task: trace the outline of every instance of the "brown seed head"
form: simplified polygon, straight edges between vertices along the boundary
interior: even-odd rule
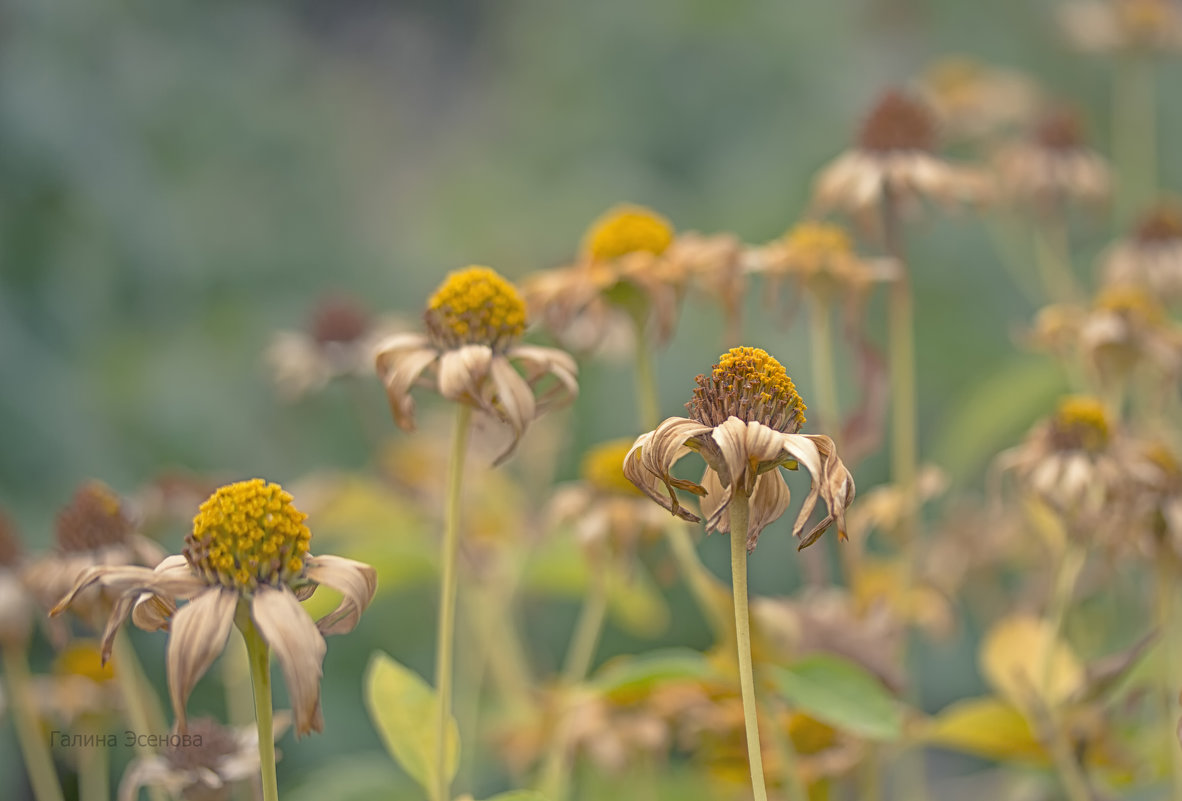
[[[709,376],[697,375],[692,400],[686,404],[690,417],[705,425],[718,426],[732,416],[748,422],[757,422],[784,433],[797,433],[805,421],[803,413],[806,408],[792,381],[781,364],[762,349],[741,346],[723,354]]]
[[[0,511],[0,568],[17,566],[22,555],[22,546],[15,525],[7,515]]]
[[[217,773],[222,760],[234,754],[239,749],[234,732],[211,718],[199,718],[188,722],[189,743],[201,742],[199,746],[193,745],[168,746],[164,751],[164,758],[173,770],[184,771],[205,769]]]
[[[1175,203],[1167,202],[1159,205],[1146,214],[1139,222],[1136,227],[1134,237],[1138,243],[1148,245],[1172,243],[1182,239],[1182,207]]]
[[[1110,436],[1110,425],[1107,413],[1102,403],[1095,398],[1083,396],[1070,396],[1061,401],[1052,420],[1052,441],[1054,446],[1061,450],[1082,450],[1093,453],[1103,450],[1107,446]]]
[[[935,119],[927,107],[919,100],[911,97],[898,90],[889,90],[882,96],[864,121],[858,137],[858,145],[861,149],[878,152],[916,150],[929,152],[935,149],[937,142],[937,132]]]
[[[58,547],[63,551],[74,552],[96,551],[106,547],[125,544],[134,530],[134,525],[124,508],[122,500],[118,494],[101,482],[93,481],[82,486],[75,493],[70,503],[59,512],[56,521],[56,539]]]
[[[1033,137],[1035,142],[1046,149],[1063,151],[1078,149],[1084,145],[1084,140],[1081,120],[1075,110],[1066,106],[1061,106],[1052,110],[1042,117],[1035,129]]]
[[[365,309],[354,299],[342,296],[329,296],[322,299],[313,311],[311,323],[311,333],[315,341],[322,345],[330,343],[350,343],[359,340],[369,330],[369,320]]]

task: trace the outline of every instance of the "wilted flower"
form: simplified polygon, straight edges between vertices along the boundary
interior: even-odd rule
[[[14,525],[4,513],[0,510],[0,648],[23,647],[31,634],[33,622],[33,600],[24,584],[22,577],[23,555],[20,542]]]
[[[223,649],[236,614],[249,614],[264,641],[273,649],[283,671],[294,711],[297,736],[323,729],[319,702],[321,666],[326,647],[323,635],[345,633],[353,629],[377,588],[374,568],[342,557],[309,554],[310,531],[304,523],[305,515],[294,507],[290,494],[258,478],[223,486],[200,507],[182,554],[167,557],[154,570],[132,566],[100,566],[86,571],[73,588],[50,612],[56,615],[77,601],[82,593],[96,586],[117,598],[101,642],[105,659],[118,629],[130,613],[138,626],[147,630],[170,629],[166,670],[174,711],[181,730],[185,728],[185,704],[193,687]],[[300,605],[321,583],[343,594],[336,610],[314,623]],[[190,602],[178,610],[176,604],[180,599]]]
[[[88,569],[97,566],[157,565],[164,558],[164,551],[154,542],[138,534],[136,523],[120,496],[101,482],[94,481],[83,485],[74,494],[70,503],[59,512],[55,524],[56,548],[30,565],[27,575],[28,586],[45,608],[51,607],[74,586]],[[101,628],[116,601],[115,596],[101,586],[87,590],[75,599],[74,612],[96,631]]]
[[[919,78],[919,92],[933,112],[943,135],[950,139],[976,140],[992,136],[1005,129],[1026,123],[1035,112],[1039,102],[1039,91],[1034,81],[1020,72],[990,66],[966,56],[949,56],[930,65]]]
[[[1115,243],[1102,256],[1101,269],[1104,282],[1111,285],[1132,284],[1143,287],[1163,301],[1174,303],[1182,301],[1182,206],[1175,202],[1163,202],[1152,209],[1138,222],[1132,235]]]
[[[1158,556],[1157,547],[1164,545],[1176,556],[1182,556],[1182,467],[1173,448],[1158,439],[1143,445],[1136,475],[1137,505],[1144,517],[1149,535],[1147,542],[1151,554]]]
[[[701,519],[682,507],[675,490],[682,489],[700,497],[707,531],[730,531],[728,508],[736,492],[751,499],[747,544],[748,551],[755,548],[760,532],[784,513],[790,503],[790,492],[778,468],[804,466],[813,482],[792,530],[799,539],[819,497],[825,501],[829,514],[801,540],[800,549],[813,543],[835,521],[840,538],[845,539],[844,511],[855,495],[854,480],[838,456],[831,437],[797,434],[804,421],[804,404],[782,365],[762,349],[742,347],[725,352],[709,376],[699,375],[692,399],[687,405],[690,418],[671,417],[637,439],[624,460],[624,474],[648,496],[680,518],[695,522]],[[671,476],[671,468],[689,450],[697,451],[708,464],[701,484]]]
[[[173,797],[190,801],[225,801],[230,798],[234,783],[256,779],[260,770],[257,727],[253,725],[237,728],[226,727],[210,718],[198,718],[189,723],[189,744],[169,745],[158,754],[138,758],[128,766],[119,786],[119,801],[135,801],[142,786],[165,788]],[[276,725],[274,732],[276,738],[282,734],[283,726]]]
[[[316,305],[306,331],[278,331],[264,354],[280,396],[287,400],[296,400],[327,385],[333,379],[350,376],[364,376],[373,373],[372,350],[376,335],[375,328],[367,312],[356,300],[342,296],[325,296]]]
[[[1091,311],[1084,320],[1080,329],[1080,346],[1104,383],[1123,378],[1138,364],[1147,363],[1154,365],[1167,375],[1176,375],[1182,359],[1182,341],[1175,326],[1171,323],[1157,300],[1144,289],[1133,285],[1106,287],[1097,294]]]
[[[124,697],[116,680],[117,672],[123,668],[116,660],[104,661],[98,643],[87,640],[74,640],[59,652],[49,675],[34,677],[34,692],[36,696],[36,705],[42,715],[64,730],[77,729],[81,726],[91,726],[99,722],[113,723],[115,715],[123,709]]]
[[[749,258],[749,270],[776,280],[790,278],[823,301],[838,297],[861,297],[874,283],[895,280],[900,272],[892,259],[864,259],[856,253],[849,236],[843,227],[832,223],[806,220],[796,225],[780,238],[752,252]]]
[[[1174,52],[1182,50],[1182,11],[1174,0],[1072,0],[1058,7],[1058,21],[1064,35],[1073,46],[1082,51],[1100,53],[1141,52]]]
[[[898,90],[891,90],[882,95],[862,125],[855,147],[842,154],[822,170],[814,184],[814,204],[821,212],[835,208],[855,213],[873,210],[886,195],[907,207],[924,198],[947,201],[979,200],[986,192],[980,174],[955,166],[934,155],[939,140],[935,119],[924,103]]]
[[[1072,201],[1096,203],[1106,199],[1110,191],[1111,179],[1109,166],[1104,157],[1086,145],[1078,115],[1069,107],[1061,106],[1046,113],[1035,127],[1031,136],[1000,151],[997,158],[999,188],[1003,194],[1016,201],[1030,204],[1044,211]]]
[[[405,430],[413,428],[414,402],[409,389],[428,375],[427,382],[444,398],[476,408],[510,426],[513,440],[497,462],[510,456],[531,420],[552,401],[573,397],[577,392],[575,360],[560,350],[516,343],[526,327],[526,307],[514,286],[488,267],[473,267],[452,273],[430,299],[424,317],[427,333],[393,335],[378,343],[376,361],[397,424]],[[536,386],[549,376],[556,382],[537,399],[534,394]],[[512,362],[519,362],[525,369],[524,377],[514,369]]]

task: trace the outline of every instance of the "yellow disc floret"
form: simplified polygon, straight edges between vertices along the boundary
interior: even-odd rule
[[[87,640],[76,640],[60,652],[54,661],[53,668],[54,673],[59,676],[81,676],[97,683],[105,682],[115,677],[115,667],[113,661],[108,661],[104,664],[100,647],[97,643]]]
[[[633,443],[632,439],[617,439],[598,444],[589,450],[582,459],[580,474],[584,481],[596,489],[603,492],[643,496],[633,483],[624,476],[623,469],[624,460]]]
[[[811,256],[818,259],[835,255],[848,255],[852,250],[850,240],[844,229],[837,225],[829,223],[807,221],[796,224],[785,236],[785,243],[788,248],[802,256]]]
[[[655,212],[643,206],[623,205],[611,209],[591,226],[584,237],[583,251],[592,261],[606,261],[616,259],[631,253],[644,252],[658,255],[664,252],[674,240],[674,229],[668,220]]]
[[[1160,303],[1145,290],[1138,286],[1130,285],[1114,285],[1104,289],[1096,295],[1095,306],[1098,310],[1116,313],[1134,322],[1154,325],[1164,321],[1165,313]]]
[[[763,349],[739,346],[723,354],[709,376],[698,375],[692,400],[686,405],[691,417],[707,425],[718,426],[732,416],[748,422],[758,422],[785,433],[796,433],[805,421],[803,411],[807,408],[783,366]]]
[[[526,307],[515,286],[489,267],[471,266],[450,274],[429,300],[425,318],[429,334],[437,345],[450,348],[471,344],[485,345],[498,349],[506,347],[523,332],[526,326]]]
[[[276,586],[290,583],[302,573],[311,534],[304,522],[307,516],[292,505],[292,496],[277,485],[257,478],[221,487],[201,505],[191,533],[186,536],[184,555],[192,567],[209,582],[238,590],[252,590],[261,584]]]
[[[1099,400],[1086,396],[1070,396],[1060,401],[1053,422],[1057,442],[1060,447],[1068,449],[1080,449],[1092,452],[1100,451],[1107,445],[1110,434],[1110,426],[1108,414],[1104,406]]]

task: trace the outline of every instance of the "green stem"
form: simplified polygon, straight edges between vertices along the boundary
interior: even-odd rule
[[[1181,632],[1175,619],[1177,594],[1174,585],[1176,578],[1176,562],[1172,557],[1157,559],[1156,589],[1158,610],[1158,626],[1162,633],[1167,676],[1173,678],[1179,675],[1178,661]],[[1164,723],[1163,740],[1168,743],[1171,756],[1171,778],[1174,798],[1182,798],[1182,748],[1175,746],[1178,721],[1176,684],[1167,687],[1163,699],[1163,717]]]
[[[654,430],[659,423],[659,404],[657,387],[651,352],[642,335],[643,326],[636,326],[636,345],[635,376],[640,427],[645,430]]]
[[[1069,303],[1077,301],[1081,294],[1071,263],[1068,238],[1066,210],[1062,202],[1057,202],[1034,231],[1036,258],[1048,302]]]
[[[248,607],[240,601],[236,621],[245,641],[253,690],[255,715],[257,727],[263,801],[278,801],[276,762],[273,731],[271,682],[269,664],[269,649],[252,620]]]
[[[1050,751],[1064,790],[1070,801],[1091,801],[1093,797],[1078,761],[1075,757],[1056,701],[1052,696],[1054,658],[1078,577],[1086,559],[1086,551],[1069,543],[1058,562],[1049,609],[1047,639],[1044,645],[1038,681],[1041,695],[1045,702],[1050,730]]]
[[[1147,202],[1156,192],[1157,131],[1156,94],[1153,63],[1142,54],[1129,54],[1119,61],[1116,68],[1113,102],[1113,137],[1115,161],[1121,180],[1117,181],[1115,209],[1117,227],[1126,227],[1141,205]]]
[[[592,576],[587,595],[584,599],[565,661],[562,677],[565,684],[572,685],[583,680],[589,672],[606,617],[608,597],[603,576]]]
[[[40,728],[34,708],[26,652],[24,648],[13,645],[0,646],[3,657],[5,676],[8,689],[13,723],[22,752],[34,796],[37,801],[63,801],[63,795],[48,746]]]
[[[729,508],[733,597],[740,681],[750,772],[755,801],[768,801],[762,762],[755,694],[748,604],[747,563],[748,498],[739,491],[733,495]],[[786,783],[792,801],[806,801],[808,795],[794,794],[799,788],[799,777],[789,776],[786,769]]]
[[[440,607],[438,620],[435,681],[438,700],[435,735],[436,752],[433,801],[450,801],[450,779],[447,768],[447,733],[451,716],[459,538],[459,522],[462,480],[472,408],[461,403],[457,407],[450,458],[445,513],[445,526],[441,565]]]
[[[721,640],[726,634],[728,624],[724,610],[723,591],[719,582],[716,592],[716,581],[714,577],[701,561],[690,537],[687,525],[676,518],[671,518],[664,529],[671,551],[681,573],[687,582],[694,599],[716,638]]]
[[[811,416],[816,417],[814,430],[829,431],[836,443],[841,421],[832,344],[832,306],[827,298],[809,293],[809,309],[811,361],[813,380],[813,390],[816,401]]]
[[[112,655],[115,673],[123,700],[128,722],[136,732],[163,732],[168,731],[160,704],[125,631],[121,629],[115,636]],[[164,801],[167,797],[161,787],[148,786],[150,801]],[[137,749],[143,757],[152,757],[156,752],[141,739],[137,738]]]
[[[108,801],[110,793],[110,773],[107,749],[103,746],[83,747],[79,756],[79,801]],[[86,735],[95,735],[100,733],[88,725],[82,725],[82,733]]]

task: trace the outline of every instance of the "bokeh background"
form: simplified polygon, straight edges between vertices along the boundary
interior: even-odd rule
[[[1051,5],[1021,0],[974,3],[898,0],[795,4],[741,0],[449,1],[146,2],[2,0],[0,15],[0,498],[35,549],[51,542],[53,516],[81,481],[96,477],[127,493],[164,470],[182,469],[293,482],[315,470],[367,468],[376,448],[357,406],[385,415],[377,380],[356,395],[339,386],[295,404],[279,403],[261,353],[275,329],[301,327],[324,292],[356,294],[375,312],[414,316],[445,272],[472,263],[489,264],[512,278],[569,260],[587,223],[613,203],[632,200],[659,209],[681,229],[732,231],[753,244],[776,237],[802,215],[815,171],[847,145],[872,97],[951,52],[1026,71],[1082,109],[1097,148],[1109,150],[1109,66],[1065,50],[1050,20]],[[948,469],[958,487],[979,490],[986,456],[1014,442],[1055,389],[1042,362],[1015,349],[1014,335],[1034,311],[999,268],[997,254],[978,220],[929,216],[910,235],[916,289],[922,453]],[[357,760],[356,775],[396,776],[364,716],[358,679],[371,649],[380,645],[427,674],[431,665],[430,590],[424,586],[384,597],[354,636],[331,641],[325,669],[326,734],[284,744],[279,781],[296,799],[316,796],[319,769],[333,760]],[[586,371],[559,477],[572,477],[580,450],[599,439],[638,434],[628,368],[601,364]],[[664,414],[679,412],[696,375],[719,353],[722,326],[717,311],[697,300],[686,310],[676,338],[656,359]],[[924,702],[934,707],[977,688],[972,631],[926,651]],[[747,338],[779,356],[809,399],[808,351],[800,326],[774,319],[751,297]],[[786,595],[798,582],[786,518],[766,534],[751,579],[756,592]],[[531,645],[541,657],[562,652],[575,601],[530,615]],[[1162,185],[1178,187],[1182,107],[1163,106]],[[669,641],[704,645],[709,638],[675,587]],[[1078,231],[1084,262],[1114,233],[1105,219]],[[150,673],[161,677],[164,640],[135,633]],[[600,656],[653,646],[609,629]],[[856,480],[867,489],[886,478],[882,455],[861,464]],[[19,770],[7,729],[0,732],[0,773]],[[706,560],[724,573],[726,541],[704,543]],[[193,704],[217,709],[216,690],[199,690]],[[185,532],[166,532],[165,545],[175,551]],[[1182,77],[1167,66],[1161,86]]]

